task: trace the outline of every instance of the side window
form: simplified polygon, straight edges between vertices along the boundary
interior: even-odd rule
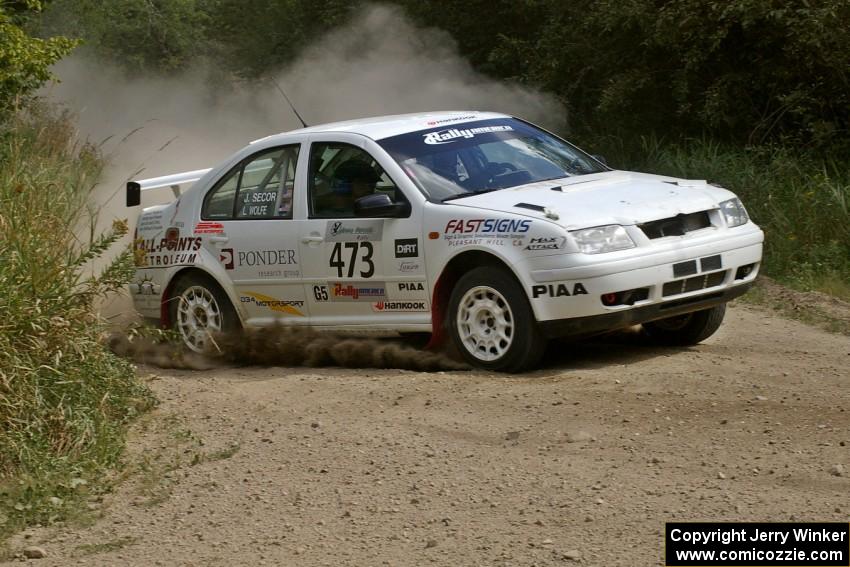
[[[377,193],[385,193],[395,202],[404,202],[404,196],[389,176],[366,151],[351,145],[335,142],[312,144],[310,160],[309,183],[310,218],[339,218],[354,217],[354,202],[361,197]]]
[[[207,196],[203,208],[203,219],[259,219],[292,218],[292,210],[295,169],[298,156],[299,146],[288,146],[265,151],[246,159],[213,188]]]

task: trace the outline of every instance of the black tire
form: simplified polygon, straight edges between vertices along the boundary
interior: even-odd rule
[[[192,351],[202,353],[215,346],[209,338],[217,332],[230,333],[238,330],[241,326],[238,316],[229,299],[217,282],[209,276],[197,273],[191,273],[179,278],[175,283],[169,296],[169,326],[178,333],[184,345]],[[198,331],[190,334],[193,322]]]
[[[524,290],[514,277],[505,270],[495,267],[486,266],[473,269],[462,276],[452,291],[447,317],[447,321],[454,344],[463,358],[471,365],[482,368],[506,372],[520,372],[531,368],[538,363],[545,349],[546,341],[540,333]]]
[[[722,304],[708,309],[694,312],[642,324],[644,333],[655,343],[670,346],[688,346],[697,344],[714,334],[722,324],[727,306]]]

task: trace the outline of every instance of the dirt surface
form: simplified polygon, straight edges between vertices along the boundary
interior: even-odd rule
[[[636,334],[553,348],[542,370],[517,377],[476,371],[433,373],[391,370],[359,370],[272,367],[183,371],[142,368],[163,404],[134,428],[128,459],[134,472],[102,499],[92,498],[92,525],[29,530],[10,541],[13,551],[36,544],[48,553],[37,565],[661,565],[664,521],[848,521],[850,506],[850,339],[777,317],[755,307],[735,305],[721,330],[704,344],[690,349],[659,349],[644,345]]]

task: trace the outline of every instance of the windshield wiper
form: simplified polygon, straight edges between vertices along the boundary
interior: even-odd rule
[[[452,200],[463,198],[486,193],[497,191],[504,188],[498,187],[500,188],[489,188],[472,191],[447,197],[441,200],[441,202],[446,202]]]

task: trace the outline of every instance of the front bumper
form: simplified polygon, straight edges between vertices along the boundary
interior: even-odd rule
[[[547,338],[589,335],[620,329],[643,323],[710,308],[727,302],[743,294],[752,287],[753,281],[719,291],[668,302],[652,304],[599,315],[538,322],[541,333]]]
[[[572,265],[557,265],[551,256],[543,260],[554,264],[529,266],[529,299],[537,321],[552,336],[592,332],[621,327],[702,309],[727,301],[744,293],[752,284],[758,273],[762,257],[763,233],[756,228],[718,238],[669,240],[648,253],[635,250],[603,259],[578,254],[564,259]],[[634,300],[612,304],[603,301],[603,296],[638,290]],[[688,264],[690,271],[682,272],[683,264]]]

